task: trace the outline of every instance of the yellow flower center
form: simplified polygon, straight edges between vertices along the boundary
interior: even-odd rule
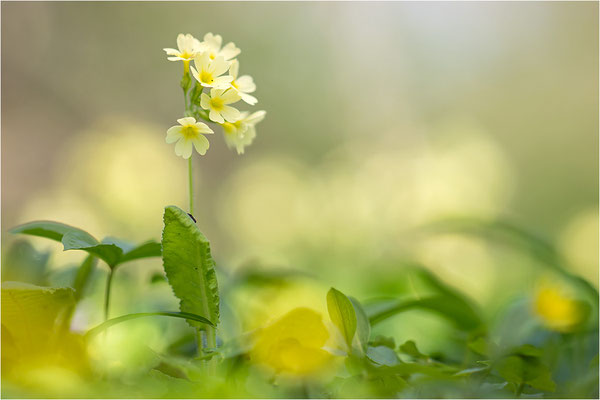
[[[198,137],[199,129],[194,125],[184,125],[182,129],[182,133],[183,137],[187,140],[194,139]]]
[[[213,98],[211,98],[210,103],[211,109],[218,111],[222,110],[224,106],[224,103],[222,99],[223,98],[217,97]]]
[[[194,57],[194,54],[187,51],[182,51],[184,52],[180,53],[180,57],[183,58],[190,59]]]
[[[212,61],[213,60],[216,58],[216,54],[213,52],[212,51],[209,55],[209,57]]]
[[[213,79],[213,74],[207,71],[204,70],[200,72],[200,81],[207,84],[211,84],[213,82],[214,78]]]

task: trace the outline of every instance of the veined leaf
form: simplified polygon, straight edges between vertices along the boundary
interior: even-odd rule
[[[190,320],[214,326],[212,322],[206,318],[195,314],[180,312],[161,311],[159,312],[133,313],[110,319],[95,327],[86,332],[86,337],[90,338],[96,335],[102,331],[116,324],[138,318],[154,316],[165,316],[179,318],[183,318],[189,321]]]
[[[327,294],[327,304],[328,312],[332,321],[338,328],[342,334],[350,350],[352,343],[357,327],[357,317],[352,303],[343,293],[332,287]]]
[[[210,251],[210,244],[187,213],[175,206],[167,206],[164,212],[164,227],[162,239],[163,257],[163,265],[169,282],[175,294],[180,300],[180,311],[188,313],[201,315],[209,319],[216,326],[219,321],[219,301],[217,280],[214,268],[214,263]],[[207,324],[191,319],[186,320],[191,326],[206,330]]]

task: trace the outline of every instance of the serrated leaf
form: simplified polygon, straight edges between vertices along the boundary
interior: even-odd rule
[[[340,331],[348,347],[351,348],[353,339],[357,328],[357,318],[354,307],[349,299],[341,292],[332,287],[327,294],[327,307],[330,318]]]
[[[362,306],[358,300],[353,297],[348,297],[354,308],[356,316],[357,322],[357,328],[356,333],[361,346],[363,352],[366,352],[370,338],[371,328],[369,320]]]
[[[216,326],[219,321],[219,306],[218,285],[214,267],[214,263],[210,251],[210,244],[187,213],[175,206],[169,206],[165,208],[162,244],[163,265],[169,282],[176,297],[180,299],[180,311],[204,316]],[[202,329],[206,329],[207,324],[187,319],[189,325]]]

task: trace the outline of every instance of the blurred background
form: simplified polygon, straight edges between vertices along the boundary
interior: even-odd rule
[[[164,205],[187,206],[187,164],[164,141],[166,131],[184,112],[179,82],[182,65],[167,61],[162,47],[175,47],[177,33],[190,33],[201,39],[206,32],[218,33],[241,48],[241,73],[253,75],[257,86],[258,108],[268,111],[266,119],[257,126],[258,136],[242,157],[227,149],[218,129],[206,157],[195,156],[197,222],[209,239],[221,273],[226,275],[250,265],[306,271],[320,280],[320,300],[330,284],[360,298],[384,293],[401,260],[416,260],[491,311],[517,291],[531,292],[541,272],[535,260],[476,237],[453,234],[423,236],[420,228],[441,218],[461,216],[510,221],[555,243],[569,262],[570,269],[598,286],[598,4],[592,2],[378,3],[252,3],[110,3],[10,2],[2,5],[2,246],[9,246],[16,238],[5,232],[14,225],[36,219],[58,220],[87,230],[99,239],[111,235],[136,242],[160,238]],[[146,282],[161,269],[160,259],[123,269],[114,291],[114,314],[147,308],[157,297],[130,282]],[[62,246],[39,239],[31,241],[40,252],[50,252],[49,265],[59,283],[62,268],[82,261],[84,254],[60,252]],[[81,315],[83,326],[102,319],[99,311]],[[162,289],[168,304],[177,305],[166,284]],[[429,325],[423,322],[418,329],[426,336]],[[101,302],[101,285],[96,300]]]

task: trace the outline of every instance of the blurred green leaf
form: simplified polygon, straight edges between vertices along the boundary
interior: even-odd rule
[[[119,264],[137,259],[151,257],[157,257],[161,255],[161,248],[159,243],[152,241],[146,242],[136,247],[122,240],[110,237],[105,238],[102,242],[98,242],[92,235],[85,231],[65,224],[49,221],[35,221],[15,227],[9,231],[12,233],[19,233],[48,238],[62,243],[65,250],[82,250],[96,256],[104,261],[112,268],[116,268]]]
[[[352,343],[357,327],[357,317],[352,303],[343,293],[332,287],[327,294],[327,307],[329,315],[333,323],[335,324],[342,334],[349,349],[352,347]]]
[[[92,255],[88,255],[84,261],[78,269],[73,283],[73,287],[75,291],[75,298],[77,302],[82,296],[85,290],[89,283],[94,270],[97,263],[97,259]]]
[[[370,341],[369,344],[374,347],[379,346],[384,346],[388,347],[394,350],[396,346],[394,338],[382,335],[378,335]]]
[[[366,354],[369,359],[379,365],[392,366],[399,365],[400,361],[397,355],[394,350],[386,346],[380,346],[372,347],[374,346],[369,346]]]
[[[35,221],[23,224],[11,229],[9,232],[15,234],[19,233],[48,238],[56,241],[61,242],[64,235],[69,232],[77,231],[89,235],[86,232],[74,227],[61,223],[50,221]]]
[[[388,301],[385,307],[377,312],[369,315],[372,326],[399,313],[415,309],[422,309],[436,312],[443,317],[452,321],[459,328],[469,331],[478,329],[482,326],[482,322],[478,314],[475,313],[472,308],[459,299],[442,295],[435,295],[430,297],[414,300],[399,300],[391,302]]]
[[[587,292],[598,307],[599,295],[597,289],[586,280],[570,272],[567,261],[565,259],[551,242],[511,222],[504,220],[488,220],[472,217],[453,217],[437,221],[425,227],[425,231],[438,233],[455,232],[473,235],[509,245],[521,249],[540,261],[546,266],[554,270]]]
[[[46,277],[47,271],[47,265],[50,253],[46,252],[38,252],[27,240],[16,240],[4,253],[2,264],[2,281],[17,281],[29,283],[37,285],[43,285],[47,283]]]
[[[214,267],[214,263],[210,251],[210,244],[187,213],[175,206],[167,206],[164,213],[164,227],[162,240],[163,256],[163,265],[169,282],[175,294],[180,300],[180,308],[181,312],[203,315],[215,325],[219,323],[219,302],[218,285]],[[202,329],[206,329],[206,324],[199,321],[191,319],[187,321],[191,326]]]
[[[134,260],[143,258],[156,257],[160,257],[162,253],[162,248],[160,243],[153,241],[148,241],[124,253],[120,261],[122,263]]]
[[[190,313],[180,312],[161,311],[159,312],[133,313],[110,319],[95,327],[86,332],[86,337],[91,338],[95,336],[102,331],[116,324],[134,319],[155,316],[165,316],[179,318],[183,318],[189,321],[194,321],[212,326],[215,325],[209,320],[202,316]]]
[[[415,342],[411,340],[409,340],[403,344],[399,346],[399,351],[412,357],[416,359],[427,359],[428,357],[420,352],[417,347]]]
[[[512,383],[518,388],[522,388],[522,385],[527,384],[537,389],[553,392],[556,388],[556,385],[552,379],[550,370],[542,363],[538,357],[511,355],[503,358],[493,364],[493,367],[507,382]]]
[[[357,336],[363,352],[366,352],[370,338],[371,328],[369,320],[367,315],[359,301],[353,297],[348,297],[353,306],[356,315],[357,323]]]

